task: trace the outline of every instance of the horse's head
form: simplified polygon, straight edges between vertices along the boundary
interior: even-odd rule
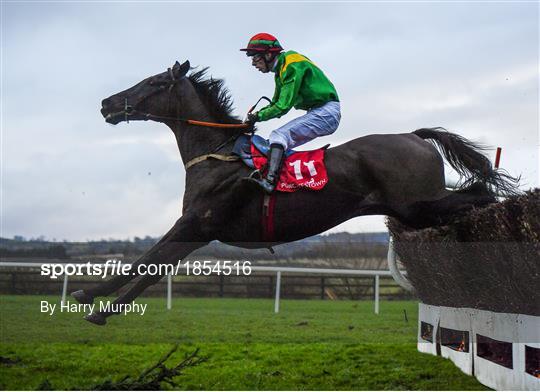
[[[175,87],[184,78],[190,67],[189,60],[181,64],[176,62],[173,67],[164,72],[147,78],[132,87],[128,89],[113,95],[103,100],[101,112],[107,122],[113,124],[117,124],[123,121],[156,119],[170,115],[172,97],[175,93]]]

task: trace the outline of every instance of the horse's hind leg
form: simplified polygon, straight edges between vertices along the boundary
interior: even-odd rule
[[[77,291],[71,294],[76,300],[82,303],[92,303],[95,297],[110,295],[128,283],[139,275],[138,272],[139,265],[157,264],[164,263],[173,263],[186,256],[194,250],[207,244],[207,241],[201,240],[201,236],[194,235],[197,231],[196,228],[187,217],[181,217],[175,224],[164,236],[161,240],[157,243],[132,265],[132,267],[128,274],[123,274],[116,276],[109,280],[101,283],[90,289]],[[183,255],[188,249],[188,254]]]
[[[408,213],[401,219],[406,224],[415,228],[422,228],[431,226],[444,224],[454,217],[468,211],[474,207],[484,207],[496,201],[494,197],[484,192],[481,186],[473,184],[471,187],[458,191],[449,191],[448,195],[438,200],[417,202],[408,207]]]

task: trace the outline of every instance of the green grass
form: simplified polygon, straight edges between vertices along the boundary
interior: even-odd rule
[[[35,389],[47,379],[55,389],[89,388],[108,379],[118,380],[126,375],[136,375],[154,363],[177,342],[181,347],[167,363],[179,362],[185,354],[200,347],[200,354],[209,357],[208,361],[186,371],[178,380],[184,389],[230,390],[235,389],[309,390],[408,389],[453,390],[486,389],[473,378],[464,375],[448,360],[420,353],[416,349],[417,303],[412,301],[382,302],[379,316],[373,313],[373,303],[368,301],[282,301],[280,314],[274,314],[272,300],[236,299],[175,299],[172,311],[166,311],[164,299],[145,299],[141,301],[149,304],[145,316],[133,315],[111,317],[107,327],[96,327],[82,320],[82,314],[57,313],[52,316],[40,313],[39,300],[59,301],[57,297],[18,296],[1,296],[0,300],[1,356],[19,361],[13,364],[0,364],[0,388],[5,389]],[[410,321],[405,322],[404,309]]]

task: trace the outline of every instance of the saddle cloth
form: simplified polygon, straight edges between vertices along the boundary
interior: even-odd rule
[[[303,151],[287,150],[284,154],[284,160],[278,182],[276,188],[277,191],[286,192],[294,192],[300,189],[319,190],[323,188],[328,182],[328,178],[326,168],[324,164],[324,153],[329,144],[319,149],[310,151]],[[232,152],[240,157],[246,165],[252,168],[260,170],[262,174],[265,174],[270,146],[268,140],[256,135],[251,136],[245,135],[241,135],[236,141]]]

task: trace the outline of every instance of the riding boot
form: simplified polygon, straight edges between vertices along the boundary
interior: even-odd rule
[[[267,194],[271,194],[275,188],[279,179],[283,158],[284,153],[284,149],[282,145],[278,144],[273,144],[270,146],[268,170],[266,177],[262,179],[252,178],[247,178],[248,181],[256,184],[262,188]]]

